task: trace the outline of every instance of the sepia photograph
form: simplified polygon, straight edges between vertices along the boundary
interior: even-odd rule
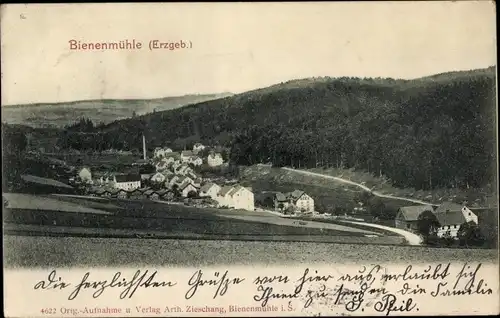
[[[120,4],[2,5],[2,125],[2,176],[4,268],[12,270],[47,270],[49,285],[57,280],[56,269],[101,269],[222,266],[309,266],[313,264],[400,264],[417,266],[429,263],[457,264],[477,262],[498,271],[498,175],[496,29],[494,3],[486,1],[440,2],[178,4]],[[490,283],[465,287],[466,293],[491,294]],[[120,311],[80,311],[81,316],[116,314]],[[76,316],[67,311],[56,310],[59,316]]]

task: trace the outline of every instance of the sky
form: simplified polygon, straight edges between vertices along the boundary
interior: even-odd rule
[[[389,77],[410,79],[450,71],[483,68],[496,64],[496,39],[495,8],[492,1],[466,2],[345,2],[269,3],[91,4],[7,5],[2,7],[1,18],[2,105],[55,102],[95,99],[111,99],[154,98],[195,94],[228,92],[237,93],[293,79],[317,76]],[[142,50],[118,51],[71,51],[68,43],[72,39],[83,42],[114,42],[127,39],[142,42]],[[148,50],[150,40],[165,42],[185,41],[193,44],[191,49],[165,50]]]

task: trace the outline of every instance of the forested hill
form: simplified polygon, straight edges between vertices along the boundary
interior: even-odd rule
[[[205,102],[170,111],[161,112],[119,121],[94,129],[90,140],[88,134],[69,132],[61,140],[63,146],[86,147],[141,148],[141,133],[146,135],[149,148],[165,144],[180,147],[196,142],[229,144],[232,148],[232,158],[236,163],[251,164],[270,161],[277,165],[304,167],[337,165],[381,173],[390,178],[397,186],[423,188],[446,187],[478,187],[494,182],[496,140],[495,67],[487,69],[448,73],[412,80],[341,78],[320,78],[296,80],[225,98]]]

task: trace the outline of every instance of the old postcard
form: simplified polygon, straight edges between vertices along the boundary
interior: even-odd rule
[[[493,1],[415,2],[393,2],[38,4],[1,6],[2,178],[4,265],[4,312],[7,317],[87,317],[362,316],[479,315],[499,313],[496,19]]]

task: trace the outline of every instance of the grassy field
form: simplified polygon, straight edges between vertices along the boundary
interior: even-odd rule
[[[35,195],[15,193],[4,193],[3,195],[8,201],[8,208],[5,212],[12,210],[32,210],[49,211],[48,214],[52,211],[67,212],[83,214],[111,214],[111,212],[102,210],[100,208],[109,208],[113,207],[100,204],[95,204],[98,202],[93,202],[87,205],[83,205],[71,202],[59,200],[58,197],[51,197]]]
[[[49,198],[44,197],[40,198],[41,202],[52,201],[51,210],[42,210],[33,205],[27,205],[22,208],[5,209],[4,220],[8,223],[34,225],[90,228],[109,229],[127,229],[131,231],[140,230],[161,231],[171,235],[191,233],[193,234],[247,236],[270,236],[277,235],[284,236],[288,235],[303,236],[353,236],[363,237],[366,233],[361,230],[344,226],[325,227],[320,229],[306,226],[292,226],[293,221],[262,212],[244,211],[220,209],[202,209],[176,204],[163,204],[147,200],[141,201],[110,199],[93,200],[80,198],[54,196]],[[86,209],[90,206],[99,207],[99,210],[108,214],[88,213],[66,213],[67,206],[79,206]],[[60,207],[55,206],[53,202],[60,202]]]
[[[69,267],[146,266],[183,266],[250,265],[317,264],[321,263],[334,264],[350,264],[367,262],[374,263],[397,263],[410,264],[433,262],[463,262],[472,260],[481,262],[498,263],[498,250],[438,249],[411,246],[376,246],[365,244],[342,244],[299,242],[199,240],[180,240],[104,238],[55,237],[4,236],[4,266],[8,268],[27,267],[52,268]]]

